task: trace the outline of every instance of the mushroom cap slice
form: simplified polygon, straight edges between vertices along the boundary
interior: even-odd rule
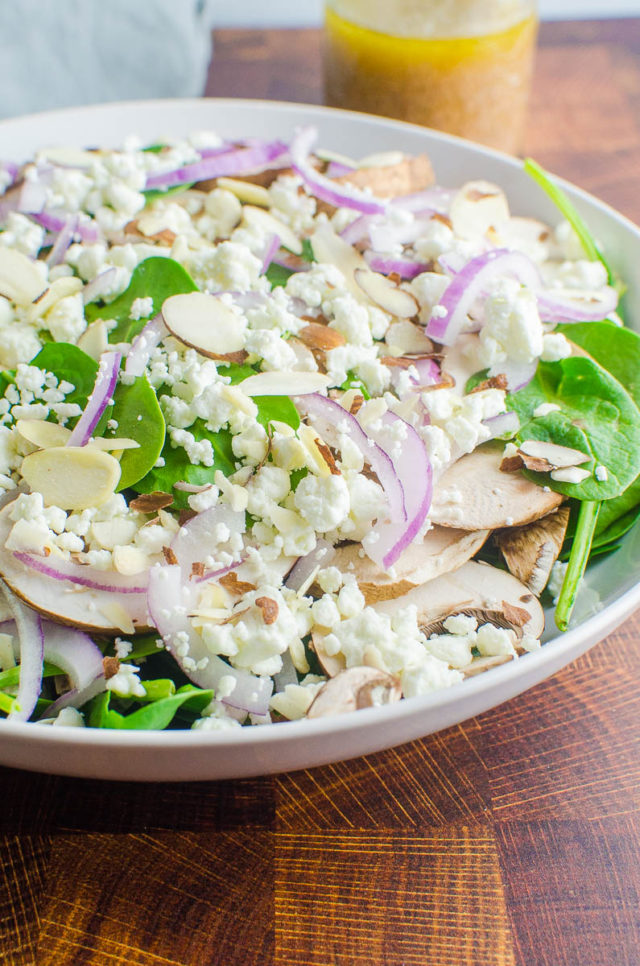
[[[380,601],[374,605],[375,610],[392,615],[401,607],[416,605],[418,625],[427,633],[438,632],[440,623],[449,616],[462,613],[474,616],[482,623],[491,623],[514,629],[518,635],[527,634],[538,638],[544,629],[544,612],[537,598],[519,580],[509,573],[480,562],[469,561],[453,573],[445,574],[427,583],[415,588],[396,600]]]
[[[317,718],[395,702],[401,699],[401,688],[399,680],[386,672],[366,666],[358,666],[341,671],[322,686],[316,695],[307,713],[307,718]]]
[[[542,487],[525,478],[520,472],[505,472],[500,469],[502,446],[484,445],[464,456],[447,469],[439,479],[430,513],[430,519],[434,524],[471,530],[487,529],[491,530],[530,523],[543,517],[558,507],[563,501],[563,495]]]
[[[331,564],[343,572],[355,574],[357,582],[367,604],[397,598],[414,588],[443,574],[458,569],[481,548],[490,533],[487,529],[473,532],[435,526],[429,531],[421,543],[410,545],[404,552],[395,566],[393,576],[378,568],[376,564],[367,557],[360,557],[360,544],[352,544],[337,548]]]
[[[422,154],[409,158],[404,158],[397,163],[362,167],[335,179],[337,183],[351,184],[361,189],[370,189],[376,197],[384,198],[397,197],[426,189],[435,183],[435,172],[427,155]]]
[[[51,578],[31,569],[16,559],[13,553],[4,547],[12,525],[9,515],[11,503],[0,511],[0,577],[12,592],[26,604],[55,622],[70,625],[86,631],[112,635],[135,632],[149,627],[145,594],[116,594],[106,591],[82,586],[70,581]],[[87,567],[89,577],[92,568]]]
[[[561,551],[569,519],[569,506],[563,506],[537,521],[522,527],[514,527],[495,533],[493,539],[500,550],[511,573],[521,581],[537,596],[542,592],[549,578],[551,570]]]

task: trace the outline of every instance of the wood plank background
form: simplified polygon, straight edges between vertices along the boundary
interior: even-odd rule
[[[273,778],[214,783],[144,785],[75,780],[0,769],[0,961],[8,966],[219,966],[637,966],[640,962],[640,763],[640,617],[636,617],[582,659],[524,695],[479,718],[430,738],[359,760]],[[640,222],[640,21],[544,25],[526,149],[550,168],[589,189]],[[219,31],[208,93],[320,102],[320,37],[313,31]]]

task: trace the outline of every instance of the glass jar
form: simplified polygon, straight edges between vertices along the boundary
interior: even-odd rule
[[[325,100],[327,104],[406,120],[447,131],[513,153],[521,147],[537,31],[536,0],[327,0],[325,7]]]

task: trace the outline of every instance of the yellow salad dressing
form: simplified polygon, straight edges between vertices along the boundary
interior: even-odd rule
[[[418,0],[397,0],[383,5],[372,0],[365,5],[359,0],[336,0],[326,6],[325,88],[327,104],[398,118],[433,127],[512,152],[519,148],[523,131],[537,27],[534,5],[520,0],[494,4],[462,0],[429,3]]]

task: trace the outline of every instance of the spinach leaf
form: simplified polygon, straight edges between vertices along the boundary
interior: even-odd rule
[[[187,182],[185,183],[165,188],[154,188],[146,189],[141,192],[144,195],[148,202],[155,200],[157,198],[165,198],[193,187],[195,182]]]
[[[45,345],[33,359],[30,364],[54,374],[59,382],[64,380],[73,385],[74,389],[64,398],[67,403],[74,403],[84,408],[90,395],[93,390],[98,370],[98,363],[92,358],[75,345],[63,342],[52,342]],[[68,425],[72,424],[71,420]]]
[[[197,419],[187,430],[199,441],[206,439],[211,442],[214,454],[214,466],[196,465],[192,464],[183,446],[173,447],[168,435],[162,450],[163,466],[153,468],[140,480],[132,486],[138,492],[150,492],[158,490],[174,494],[174,503],[177,508],[184,508],[188,507],[187,494],[173,490],[174,483],[181,480],[196,485],[213,483],[215,471],[220,469],[226,477],[235,472],[236,459],[231,446],[232,434],[224,429],[214,433],[207,429],[203,420]]]
[[[607,321],[564,324],[557,327],[556,331],[562,333],[568,339],[583,349],[622,384],[640,408],[640,334],[634,331]]]
[[[300,257],[305,261],[311,263],[316,262],[316,260],[311,243],[311,242],[308,238],[302,239],[302,251]]]
[[[289,278],[294,274],[294,271],[274,262],[271,262],[264,273],[270,284],[272,289],[279,287],[284,287]]]
[[[599,481],[592,475],[580,485],[553,481],[548,474],[530,473],[525,474],[540,485],[547,485],[558,492],[580,500],[595,501],[612,499],[621,495],[640,473],[640,411],[622,385],[595,361],[581,357],[573,357],[550,363],[540,362],[536,375],[529,385],[508,397],[508,406],[518,413],[521,425],[517,438],[521,442],[528,439],[548,441],[580,450],[591,456],[591,461],[583,467],[592,472],[598,464],[605,466],[608,472],[607,481]],[[558,404],[562,409],[541,418],[533,418],[534,410],[544,401]]]
[[[111,692],[104,692],[93,699],[89,706],[89,723],[91,727],[114,729],[143,730],[162,730],[167,728],[180,708],[185,707],[196,713],[201,713],[215,696],[213,690],[202,690],[190,684],[182,687],[174,694],[159,699],[127,715],[110,708]]]
[[[300,424],[300,417],[297,410],[292,401],[288,396],[256,396],[252,398],[258,409],[257,421],[267,430],[270,421],[275,420],[283,422],[297,430]]]
[[[130,341],[139,333],[149,319],[159,312],[164,301],[172,295],[197,291],[197,286],[186,270],[177,262],[170,258],[161,256],[152,256],[139,263],[134,270],[128,288],[109,304],[101,306],[94,303],[87,305],[84,313],[89,323],[98,318],[109,320],[116,320],[117,324],[108,335],[111,343]],[[131,307],[136,298],[152,297],[153,309],[146,318],[135,321],[130,319]]]
[[[144,477],[153,467],[163,448],[165,437],[165,421],[155,393],[145,376],[140,376],[130,385],[118,383],[114,395],[114,403],[111,418],[117,421],[118,426],[113,435],[132,439],[139,443],[139,448],[124,450],[120,459],[121,475],[118,487],[119,491],[132,486]]]

